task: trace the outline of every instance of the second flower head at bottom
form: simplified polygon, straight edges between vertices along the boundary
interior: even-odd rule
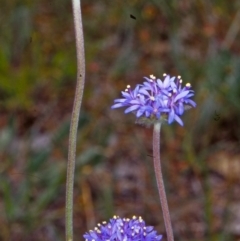
[[[115,215],[108,223],[104,221],[95,228],[84,235],[85,241],[159,241],[162,239],[162,235],[158,235],[153,226],[146,226],[144,220],[140,217],[133,216],[131,219],[127,218],[121,218]]]

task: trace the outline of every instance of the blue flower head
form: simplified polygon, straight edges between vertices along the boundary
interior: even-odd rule
[[[145,223],[141,217],[137,218],[134,215],[132,219],[122,218],[115,216],[108,222],[102,222],[102,224],[98,224],[94,229],[83,235],[86,241],[159,241],[162,239],[162,235],[158,235],[152,226],[146,226]]]
[[[183,127],[183,122],[180,117],[184,112],[186,110],[193,107],[196,107],[196,103],[190,98],[195,95],[193,90],[191,90],[191,86],[188,82],[185,86],[182,86],[182,80],[181,76],[174,77],[164,74],[163,76],[163,80],[159,79],[152,75],[150,75],[150,78],[144,77],[146,81],[141,84],[139,84],[132,90],[129,84],[126,89],[120,93],[122,93],[123,98],[114,100],[115,104],[111,108],[127,107],[124,113],[129,113],[131,112],[135,114],[137,118],[137,123],[143,124],[150,125],[163,120],[167,120],[170,125],[173,121],[177,121]]]

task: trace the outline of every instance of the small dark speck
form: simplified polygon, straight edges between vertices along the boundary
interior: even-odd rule
[[[147,154],[147,156],[152,157],[153,157],[153,155]]]
[[[131,18],[136,20],[136,17],[131,14],[130,15]]]
[[[216,114],[218,113],[215,111],[214,120],[217,121],[220,119],[220,114]]]

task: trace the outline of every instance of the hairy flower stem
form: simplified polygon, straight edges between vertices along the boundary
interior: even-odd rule
[[[85,65],[84,44],[83,33],[81,11],[80,4],[80,0],[72,0],[74,24],[76,39],[77,64],[77,81],[74,100],[72,115],[70,129],[69,139],[68,160],[67,171],[66,194],[66,241],[73,241],[73,196],[74,178],[76,151],[77,133],[79,117],[84,87],[85,77]]]
[[[155,172],[158,189],[159,194],[160,198],[165,225],[166,228],[167,238],[168,241],[174,241],[173,232],[171,222],[168,205],[165,191],[162,173],[161,167],[160,154],[160,135],[161,123],[156,123],[154,124],[153,137],[153,152],[154,170]]]

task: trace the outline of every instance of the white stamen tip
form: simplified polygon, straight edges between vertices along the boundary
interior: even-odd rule
[[[127,88],[130,88],[132,86],[128,85],[127,84]]]
[[[151,80],[152,79],[156,79],[157,78],[153,75],[150,75]]]
[[[188,83],[187,82],[186,87],[191,87],[191,85],[192,84]]]

